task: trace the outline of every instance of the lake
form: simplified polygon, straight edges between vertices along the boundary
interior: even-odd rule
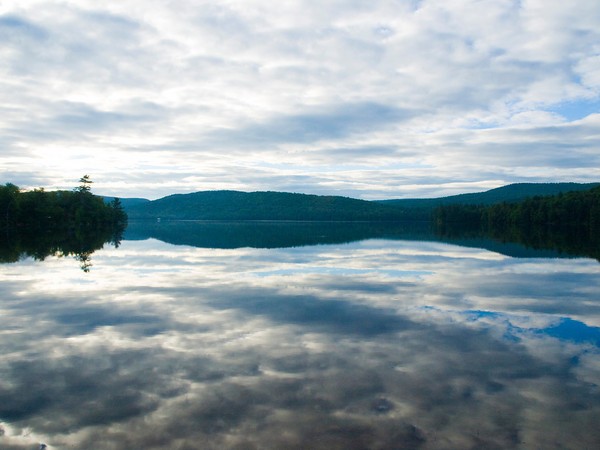
[[[0,445],[2,449],[71,449],[440,449],[501,448],[600,449],[600,265],[597,260],[478,238],[440,242],[419,227],[366,224],[185,223],[132,224],[118,248],[107,245],[91,255],[83,272],[77,258],[49,256],[43,262],[28,258],[0,266]]]

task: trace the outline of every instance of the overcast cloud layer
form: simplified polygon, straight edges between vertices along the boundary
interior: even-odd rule
[[[172,193],[212,189],[271,190],[347,195],[367,199],[442,195],[483,190],[516,181],[600,181],[600,3],[596,0],[414,0],[338,1],[289,0],[280,3],[263,0],[188,1],[124,0],[118,2],[6,0],[0,3],[0,179],[24,187],[71,188],[85,172],[93,176],[97,193],[155,198]]]

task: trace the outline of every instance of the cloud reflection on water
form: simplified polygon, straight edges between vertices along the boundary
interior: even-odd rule
[[[376,448],[593,448],[600,444],[600,354],[598,343],[600,276],[596,260],[512,259],[482,250],[429,242],[371,240],[351,244],[279,249],[200,249],[151,241],[125,241],[120,249],[106,249],[95,254],[92,274],[79,273],[76,262],[64,259],[32,264],[28,261],[0,267],[0,419],[2,448],[29,449],[43,441],[53,448],[129,449],[134,448]]]

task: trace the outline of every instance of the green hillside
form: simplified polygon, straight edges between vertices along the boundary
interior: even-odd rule
[[[530,197],[586,190],[599,185],[600,183],[522,183],[505,186],[480,193],[473,193],[430,199],[405,199],[378,201],[368,201],[338,196],[324,196],[292,193],[274,192],[206,191],[187,194],[176,194],[152,201],[141,199],[123,199],[122,204],[131,219],[228,220],[323,220],[327,221],[388,220],[429,220],[434,209],[442,205],[468,204],[489,205],[505,202],[517,202]]]
[[[472,193],[443,197],[427,199],[396,199],[379,201],[379,203],[396,206],[404,208],[419,208],[432,209],[440,205],[465,204],[490,205],[505,202],[515,202],[523,200],[530,197],[554,195],[574,191],[581,191],[588,190],[600,185],[600,183],[515,183],[479,193]]]
[[[125,208],[129,208],[129,207],[143,204],[149,202],[150,200],[143,198],[119,198],[121,205]],[[111,203],[117,197],[106,196],[102,196],[103,200],[107,203]]]
[[[451,204],[438,206],[433,213],[432,218],[437,231],[449,236],[457,229],[461,231],[472,230],[483,233],[504,241],[520,242],[532,248],[543,248],[550,243],[552,247],[566,249],[567,253],[592,256],[600,261],[600,185],[585,191],[573,191],[556,195],[531,197],[519,202],[511,203],[506,202],[490,205]]]
[[[292,193],[270,192],[206,191],[188,194],[176,194],[153,201],[125,207],[130,219],[150,219],[217,220],[326,220],[330,221],[363,220],[399,220],[404,218],[401,210],[391,205],[384,205],[379,203],[337,196],[322,196]]]

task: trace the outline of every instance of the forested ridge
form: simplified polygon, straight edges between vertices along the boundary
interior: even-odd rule
[[[338,196],[324,196],[294,193],[272,192],[206,191],[188,194],[176,194],[139,205],[133,205],[126,209],[130,218],[140,219],[153,218],[199,220],[295,220],[299,221],[316,220],[334,221],[355,220],[400,220],[409,218],[402,209],[368,201]]]
[[[476,204],[489,205],[508,201],[513,202],[537,195],[586,190],[599,185],[598,183],[516,183],[480,193],[474,193],[429,199],[405,199],[381,201],[366,201],[348,197],[265,191],[261,192],[221,191],[204,191],[186,194],[175,194],[152,201],[141,199],[123,199],[123,204],[130,218],[135,219],[146,219],[199,220],[289,220],[312,221],[379,221],[418,220],[429,221],[435,208],[440,205],[453,204]]]
[[[453,222],[494,229],[513,227],[527,228],[536,227],[571,228],[587,228],[591,232],[600,231],[600,187],[596,187],[590,190],[569,192],[551,196],[535,196],[516,203],[504,202],[488,206],[482,205],[439,205],[433,213],[434,224],[441,225]]]
[[[600,185],[600,183],[584,183],[565,182],[561,183],[515,183],[488,190],[483,192],[461,194],[443,197],[431,198],[416,198],[384,200],[378,201],[384,204],[413,209],[433,209],[439,205],[460,204],[490,205],[505,202],[516,202],[537,196],[546,196],[575,191],[584,191],[589,190]]]
[[[433,223],[438,232],[444,235],[450,235],[467,232],[484,233],[500,240],[518,242],[533,248],[560,248],[573,254],[590,255],[600,260],[600,186],[586,191],[569,192],[551,196],[538,196],[514,203],[505,202],[493,205],[442,205],[436,208],[432,217]]]

